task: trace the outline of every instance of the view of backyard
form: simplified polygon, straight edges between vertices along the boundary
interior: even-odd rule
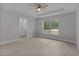
[[[44,21],[44,31],[49,33],[53,35],[59,35],[59,22],[58,21],[54,21],[54,20],[50,22],[48,21]]]

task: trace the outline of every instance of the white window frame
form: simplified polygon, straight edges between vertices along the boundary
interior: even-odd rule
[[[42,21],[42,32],[43,34],[51,34],[51,35],[57,35],[58,36],[59,35],[59,29],[54,31],[58,31],[58,34],[53,34],[51,33],[51,26],[50,27],[49,31],[47,32],[46,30],[44,30],[44,23],[45,21],[49,21],[51,23],[52,20],[44,20]],[[51,25],[51,24],[50,25]]]

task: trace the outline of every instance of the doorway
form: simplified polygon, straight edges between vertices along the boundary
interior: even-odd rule
[[[27,19],[23,18],[20,17],[19,20],[19,34],[20,40],[22,38],[26,38],[27,36]]]

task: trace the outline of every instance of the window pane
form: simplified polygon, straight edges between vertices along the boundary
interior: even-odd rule
[[[51,29],[58,29],[59,26],[59,22],[57,21],[52,21],[51,24]]]
[[[43,26],[44,33],[46,33],[54,35],[59,35],[59,20],[57,19],[58,20],[48,21],[44,21],[43,24],[44,28]]]
[[[55,35],[59,35],[59,21],[57,21],[53,20],[51,23],[51,34]]]
[[[50,22],[49,21],[45,21],[44,24],[44,30],[49,30],[50,28]]]

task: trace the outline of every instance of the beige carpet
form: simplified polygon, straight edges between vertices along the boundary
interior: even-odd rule
[[[75,56],[79,55],[79,51],[77,50],[75,45],[73,44],[60,41],[53,40],[42,38],[38,38],[26,39],[24,38],[16,42],[7,44],[5,45],[1,45],[0,48],[0,55],[5,56],[3,55],[10,56],[58,56],[56,55],[61,56],[59,55],[64,56]]]

